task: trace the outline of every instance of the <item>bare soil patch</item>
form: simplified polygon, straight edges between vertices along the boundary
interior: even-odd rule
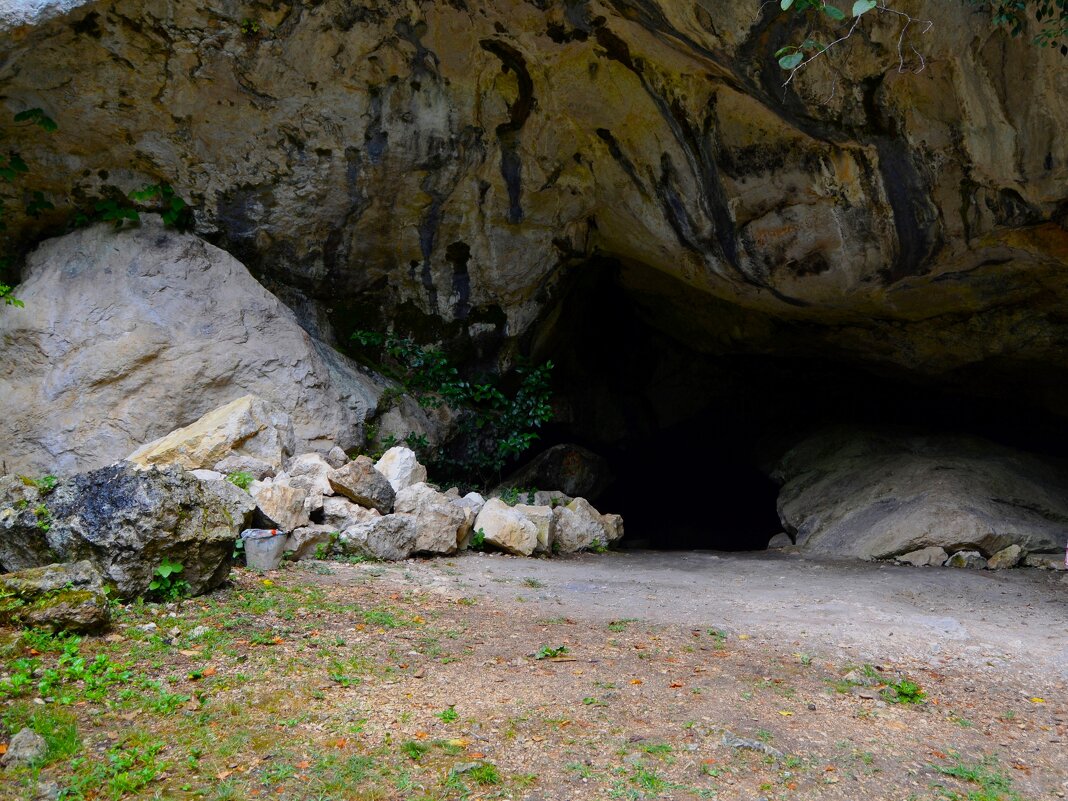
[[[229,587],[210,596],[169,605],[140,604],[121,609],[111,637],[73,641],[7,630],[1,640],[8,675],[1,714],[10,732],[25,724],[48,729],[50,752],[43,764],[0,773],[0,798],[33,799],[46,790],[68,798],[277,799],[858,799],[1053,799],[1068,793],[1068,716],[1063,669],[1065,587],[1059,576],[1019,570],[1007,577],[934,580],[946,571],[907,570],[912,578],[884,582],[878,565],[843,571],[780,557],[720,557],[703,554],[622,554],[539,561],[471,555],[449,560],[379,564],[304,563],[264,576],[237,570]],[[935,624],[918,623],[932,603],[941,598]],[[11,680],[24,667],[30,677],[13,688]]]

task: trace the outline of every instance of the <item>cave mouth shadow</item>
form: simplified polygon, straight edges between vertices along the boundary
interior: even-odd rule
[[[645,267],[601,258],[575,268],[568,286],[533,336],[529,349],[535,361],[553,360],[557,419],[542,432],[541,447],[570,441],[607,458],[615,480],[602,495],[590,499],[600,511],[622,514],[626,526],[622,546],[669,550],[749,551],[766,549],[769,539],[783,530],[775,507],[779,488],[771,477],[776,461],[806,433],[827,425],[899,426],[946,433],[974,434],[1016,447],[1062,455],[1068,452],[1068,429],[1061,418],[1035,409],[1023,391],[1018,402],[977,392],[997,376],[980,371],[967,382],[943,381],[828,351],[826,330],[782,323],[696,293],[674,279]],[[746,330],[767,331],[769,326],[783,328],[756,345],[746,339]]]

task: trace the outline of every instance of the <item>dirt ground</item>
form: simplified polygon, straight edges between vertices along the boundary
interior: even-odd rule
[[[991,573],[808,562],[797,556],[622,552],[543,561],[479,554],[398,564],[306,562],[264,576],[236,570],[230,587],[199,600],[121,608],[111,635],[78,642],[81,656],[114,666],[115,681],[99,693],[77,672],[43,691],[32,682],[0,706],[8,730],[25,723],[73,732],[34,768],[9,770],[0,777],[0,798],[36,798],[51,792],[68,798],[345,799],[692,799],[1054,799],[1068,796],[1068,583],[1064,575],[1025,570]],[[51,668],[63,673],[62,643],[8,631],[4,636],[5,660],[36,658],[34,680]]]

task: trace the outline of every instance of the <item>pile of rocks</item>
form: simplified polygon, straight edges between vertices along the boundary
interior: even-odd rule
[[[1067,557],[1059,552],[1041,552],[1029,553],[1019,545],[1013,544],[994,553],[985,553],[975,549],[964,549],[949,553],[942,547],[932,546],[894,557],[896,562],[917,566],[944,566],[961,568],[998,570],[1023,566],[1051,570],[1065,570]]]
[[[364,455],[351,460],[338,446],[328,452],[292,455],[294,437],[287,416],[255,396],[246,396],[207,414],[199,420],[135,451],[128,459],[139,466],[180,465],[209,486],[234,488],[231,479],[239,475],[250,482],[246,488],[255,504],[256,525],[281,531],[288,536],[286,549],[294,560],[329,554],[356,555],[385,560],[399,560],[414,555],[449,555],[475,543],[526,556],[604,548],[623,537],[622,519],[617,515],[601,515],[587,500],[549,492],[532,493],[526,504],[510,504],[499,498],[486,499],[474,492],[461,496],[456,488],[442,491],[427,482],[427,472],[412,449],[392,447],[376,462]]]
[[[442,491],[427,482],[427,470],[407,447],[392,447],[376,462],[363,455],[350,461],[338,448],[325,455],[309,453],[289,458],[283,471],[268,476],[262,469],[247,489],[257,505],[258,524],[288,534],[286,550],[294,560],[331,554],[363,556],[383,560],[399,560],[415,555],[450,555],[473,544],[490,546],[512,554],[527,556],[605,548],[622,537],[622,519],[616,515],[602,515],[582,497],[573,499],[561,493],[536,493],[528,504],[510,504],[501,498],[486,499],[475,491],[462,496],[456,488]],[[222,471],[195,470],[193,474],[208,482],[226,480]]]

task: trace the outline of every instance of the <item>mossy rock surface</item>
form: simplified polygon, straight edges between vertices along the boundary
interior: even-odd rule
[[[107,595],[101,575],[89,561],[81,561],[69,564],[54,564],[0,576],[0,624],[52,629],[56,631],[88,632],[105,628],[111,619]]]

